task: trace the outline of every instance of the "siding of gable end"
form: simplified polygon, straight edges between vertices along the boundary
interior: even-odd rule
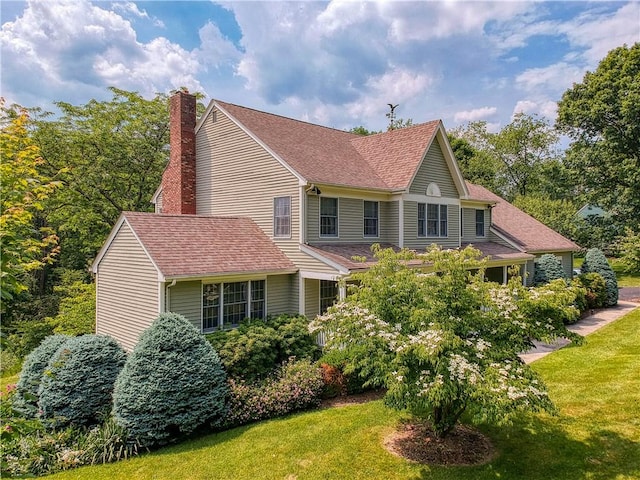
[[[443,197],[456,198],[460,198],[452,176],[445,159],[438,139],[436,137],[427,152],[409,189],[410,193],[424,195],[430,182],[436,183],[439,187]]]
[[[159,297],[158,274],[154,266],[133,234],[128,225],[124,222],[100,263],[96,274],[97,296],[97,318],[96,333],[113,336],[128,351],[132,350],[142,332],[149,327],[159,312]]]

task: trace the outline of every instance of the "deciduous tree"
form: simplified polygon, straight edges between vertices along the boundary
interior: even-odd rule
[[[430,419],[436,435],[443,437],[452,430],[463,413],[469,412],[473,421],[507,422],[516,412],[543,410],[552,411],[553,407],[542,381],[517,355],[531,346],[534,339],[550,340],[559,336],[577,337],[566,330],[561,319],[576,316],[578,311],[572,305],[576,295],[560,280],[563,286],[548,285],[553,294],[539,294],[525,288],[519,277],[514,277],[507,286],[484,282],[481,275],[486,262],[478,260],[479,252],[472,248],[445,251],[433,246],[426,254],[419,255],[407,250],[397,253],[390,249],[374,251],[378,262],[367,272],[355,275],[357,282],[345,300],[332,307],[314,322],[314,327],[326,331],[328,349],[343,349],[348,357],[346,372],[359,371],[373,384],[387,386],[386,403],[394,408],[405,409],[417,416]],[[421,261],[438,273],[425,273],[419,266]]]

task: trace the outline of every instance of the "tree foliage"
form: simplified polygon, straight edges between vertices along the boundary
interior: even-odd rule
[[[527,196],[519,196],[511,203],[515,206],[564,236],[575,240],[579,224],[584,220],[576,216],[576,204],[570,200],[563,200],[535,195],[529,195]]]
[[[227,394],[226,376],[219,358],[214,349],[186,318],[178,314],[166,313],[159,316],[148,329],[144,331],[119,376],[115,385],[113,414],[117,424],[127,429],[131,435],[145,445],[163,444],[194,431],[199,426],[211,421],[219,421],[225,412],[225,398]]]
[[[168,159],[169,128],[168,119],[168,97],[162,93],[149,100],[136,93],[112,88],[113,97],[106,101],[91,100],[85,105],[76,106],[65,102],[57,102],[61,115],[53,120],[48,114],[40,114],[34,123],[34,138],[40,148],[48,172],[56,172],[64,167],[66,171],[61,178],[65,187],[51,198],[47,206],[47,221],[55,227],[61,238],[61,265],[67,268],[84,269],[102,244],[111,228],[122,211],[147,211],[151,209],[150,199],[160,183],[162,173]]]
[[[26,111],[18,107],[6,109],[3,101],[0,105],[1,117],[0,146],[2,157],[0,164],[0,189],[2,193],[0,217],[0,241],[2,245],[0,269],[0,295],[3,304],[28,288],[27,273],[38,269],[53,259],[58,252],[58,239],[53,230],[37,223],[37,219],[47,199],[61,183],[52,179],[61,169],[50,170],[50,177],[42,173],[42,161],[40,149],[35,145],[27,127],[29,119]]]
[[[557,127],[571,138],[572,142],[567,152],[567,163],[590,201],[603,207],[631,227],[640,225],[640,126],[640,42],[629,47],[625,46],[614,49],[602,60],[594,72],[587,72],[582,80],[564,93],[558,105]]]
[[[625,231],[625,235],[620,240],[620,244],[619,248],[621,255],[621,261],[624,267],[624,270],[628,273],[635,274],[640,273],[640,233],[635,233],[629,227]]]
[[[444,251],[435,246],[421,256],[410,251],[374,250],[378,261],[368,272],[355,275],[357,281],[346,300],[330,308],[326,314],[317,318],[313,326],[325,330],[328,350],[343,349],[350,355],[345,371],[357,370],[363,373],[371,383],[388,387],[386,399],[388,405],[429,419],[437,435],[445,437],[465,411],[471,413],[473,421],[507,422],[518,411],[554,410],[544,386],[535,373],[519,359],[518,354],[531,346],[533,339],[550,340],[559,336],[577,337],[566,330],[561,318],[578,313],[574,306],[575,292],[552,284],[553,296],[525,289],[519,277],[513,277],[507,286],[482,281],[482,271],[486,262],[478,259],[480,253],[472,248]],[[408,262],[422,261],[437,273],[425,274],[421,269],[409,267]]]
[[[534,193],[542,177],[541,172],[550,163],[557,162],[555,155],[555,148],[558,141],[558,135],[545,119],[518,112],[510,123],[497,133],[490,132],[487,123],[483,121],[470,123],[465,127],[451,131],[451,137],[465,140],[476,152],[464,151],[460,145],[457,149],[462,151],[465,164],[475,167],[470,170],[476,174],[481,171],[480,179],[486,179],[488,184],[480,183],[510,201],[518,195]],[[494,181],[490,179],[492,170],[494,174]]]

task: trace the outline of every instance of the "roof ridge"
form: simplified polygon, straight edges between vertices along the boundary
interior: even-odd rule
[[[314,127],[325,129],[351,136],[358,137],[362,136],[355,133],[344,130],[315,123],[309,121],[301,120],[286,116],[261,110],[255,108],[249,107],[244,106],[229,102],[221,101],[223,100],[214,99],[213,101],[220,104],[225,105],[231,105],[231,106],[259,113],[260,114],[267,115],[298,123],[305,124]]]

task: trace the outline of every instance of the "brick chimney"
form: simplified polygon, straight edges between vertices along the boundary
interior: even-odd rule
[[[163,174],[162,181],[162,213],[171,214],[196,214],[196,162],[195,139],[196,111],[196,97],[187,92],[179,91],[170,97],[170,156],[169,163]]]

